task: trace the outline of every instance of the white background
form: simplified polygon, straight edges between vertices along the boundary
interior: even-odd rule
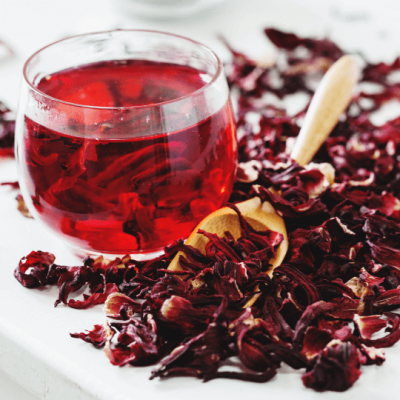
[[[15,193],[1,186],[0,191],[0,340],[0,393],[0,400],[29,400],[39,398],[51,400],[80,399],[124,399],[142,397],[148,399],[186,398],[197,399],[224,397],[235,400],[247,397],[262,397],[286,399],[362,399],[396,398],[400,372],[400,346],[388,349],[384,367],[363,367],[363,374],[350,391],[343,394],[329,393],[319,394],[303,388],[299,372],[286,368],[271,382],[264,385],[223,380],[203,384],[193,379],[174,379],[164,382],[148,380],[150,368],[140,369],[111,367],[103,353],[82,342],[70,339],[67,332],[81,331],[105,320],[99,306],[85,312],[62,307],[52,308],[57,290],[31,291],[23,288],[12,278],[12,273],[20,258],[33,250],[53,251],[59,263],[75,263],[74,259],[59,240],[46,232],[35,221],[24,219],[15,209]],[[0,37],[14,49],[16,55],[13,59],[0,61],[0,99],[13,109],[17,108],[22,66],[25,59],[40,47],[67,36],[86,32],[120,28],[157,29],[185,35],[209,45],[225,60],[229,55],[216,36],[222,32],[235,47],[257,58],[270,54],[273,49],[262,34],[262,28],[272,26],[304,35],[329,35],[348,51],[361,51],[374,61],[382,60],[390,61],[400,53],[400,2],[385,0],[376,1],[326,0],[227,0],[224,6],[215,11],[191,18],[172,21],[148,21],[122,10],[117,0],[0,0]],[[0,166],[0,182],[16,180],[14,161],[1,161]],[[34,392],[34,397],[12,381],[10,377]]]

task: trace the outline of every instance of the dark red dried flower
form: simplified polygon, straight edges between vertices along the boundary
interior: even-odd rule
[[[287,189],[280,195],[274,193],[260,186],[255,186],[254,189],[257,195],[260,197],[261,201],[269,201],[274,207],[280,216],[295,218],[312,216],[326,211],[326,206],[318,199],[313,199],[303,190],[293,187]]]
[[[33,288],[55,283],[57,278],[50,275],[50,268],[55,260],[55,255],[48,253],[39,251],[37,252],[33,251],[28,256],[21,258],[19,265],[14,272],[15,277],[24,287]]]
[[[135,313],[139,313],[141,310],[142,304],[130,298],[126,295],[117,291],[113,293],[109,294],[105,302],[105,305],[103,309],[104,314],[108,317],[118,319],[122,319],[121,310],[123,315],[124,316],[132,317]]]
[[[111,342],[113,335],[110,335],[107,340],[105,350],[107,356],[113,365],[123,366],[127,364],[136,365],[149,365],[154,363],[160,357],[159,350],[160,345],[157,333],[156,326],[152,319],[145,324],[134,318],[130,318],[129,320],[121,323],[114,323],[110,326],[120,332],[117,336],[117,345],[112,347]]]
[[[391,326],[390,333],[384,337],[376,339],[372,339],[352,337],[352,340],[356,343],[365,345],[369,347],[382,348],[391,347],[400,340],[400,317],[397,315],[389,312],[384,314],[388,319],[388,321]]]
[[[303,348],[301,353],[309,359],[312,359],[318,356],[324,349],[328,344],[328,343],[332,341],[333,337],[329,331],[319,329],[314,327],[310,327],[307,331],[303,343]]]
[[[317,56],[323,56],[335,60],[343,55],[343,51],[334,43],[327,39],[320,40],[304,38],[301,38],[291,33],[287,33],[271,28],[266,28],[265,32],[267,36],[272,42],[276,47],[288,50],[293,50],[299,46],[303,46],[309,50],[312,54],[309,58],[314,58]]]
[[[21,188],[19,187],[19,183],[18,181],[14,181],[12,182],[4,182],[0,183],[1,186],[9,186],[13,189],[17,189]]]
[[[226,318],[222,315],[227,303],[223,303],[219,308],[215,315],[214,319],[208,326],[205,331],[176,347],[160,364],[152,373],[152,378],[156,377],[181,376],[193,376],[201,378],[208,378],[218,371],[221,362],[227,358],[232,352],[228,347],[229,341]]]
[[[368,316],[364,316],[354,315],[354,321],[359,331],[362,338],[367,339],[371,339],[373,334],[379,331],[387,326],[387,321],[380,319],[380,316],[374,315]]]
[[[99,348],[104,347],[107,340],[107,335],[109,334],[114,335],[114,331],[112,331],[107,323],[101,325],[95,325],[93,329],[89,331],[80,333],[74,333],[69,335],[73,338],[79,338],[85,341],[85,342],[93,344],[94,347]]]
[[[343,343],[340,341],[333,341],[319,354],[311,371],[306,373],[301,377],[305,386],[320,391],[330,390],[339,392],[344,391],[351,387],[361,374],[360,368],[360,355],[356,346],[350,343]]]
[[[367,360],[366,359],[366,364],[369,365],[373,364],[380,365],[385,361],[385,354],[384,350],[380,349],[377,349],[373,347],[368,347],[363,344],[362,343],[361,348],[362,353],[366,356]]]
[[[205,313],[200,312],[194,308],[189,300],[178,296],[173,295],[173,296],[165,300],[160,310],[159,317],[161,319],[165,322],[169,323],[170,327],[179,330],[184,334],[204,331],[210,322],[211,316]]]

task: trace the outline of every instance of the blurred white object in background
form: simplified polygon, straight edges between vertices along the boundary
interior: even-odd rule
[[[177,19],[205,12],[210,12],[227,0],[118,0],[118,6],[135,17],[142,17],[150,19]]]

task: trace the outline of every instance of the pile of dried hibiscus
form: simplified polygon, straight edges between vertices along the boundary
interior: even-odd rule
[[[400,117],[377,127],[370,122],[370,115],[386,102],[397,97],[400,92],[400,84],[393,82],[392,73],[400,69],[400,57],[390,65],[365,63],[359,90],[345,115],[309,166],[302,168],[287,156],[307,107],[294,115],[288,115],[283,105],[288,96],[300,93],[312,95],[316,83],[343,51],[329,40],[304,39],[271,28],[264,32],[277,48],[275,62],[268,65],[258,63],[233,50],[233,61],[227,68],[229,81],[238,98],[239,171],[231,201],[235,203],[257,195],[272,204],[285,221],[289,236],[289,251],[282,265],[274,271],[272,279],[265,274],[281,237],[273,232],[255,232],[242,221],[242,236],[236,243],[228,233],[223,239],[210,235],[206,256],[179,241],[165,249],[165,255],[145,264],[127,257],[113,261],[87,259],[81,267],[58,266],[52,253],[34,252],[22,259],[14,275],[22,285],[32,288],[47,285],[59,285],[59,296],[56,302],[80,309],[105,302],[104,313],[117,321],[97,325],[90,331],[72,335],[104,349],[113,365],[146,365],[158,363],[151,377],[194,376],[206,381],[220,377],[265,382],[273,377],[282,363],[304,371],[302,378],[304,385],[319,391],[328,390],[345,391],[359,378],[361,365],[380,364],[386,359],[382,348],[393,346],[400,338],[400,315],[393,312],[400,303]],[[184,272],[168,272],[168,264],[178,250],[185,252]],[[80,300],[69,299],[70,295],[87,285],[91,292]],[[243,308],[258,286],[260,296],[251,308]],[[229,372],[226,365],[235,365]]]

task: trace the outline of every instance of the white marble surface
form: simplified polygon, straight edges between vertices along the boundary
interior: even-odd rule
[[[4,373],[0,371],[0,385],[1,395],[2,400],[36,400],[39,398],[29,392],[10,378]]]
[[[37,398],[51,400],[118,400],[144,397],[149,400],[186,398],[197,399],[224,397],[234,400],[246,397],[263,397],[285,399],[376,399],[397,397],[397,386],[400,373],[400,345],[387,350],[387,360],[382,367],[367,367],[362,369],[363,373],[352,389],[343,394],[331,393],[319,394],[304,388],[300,379],[300,372],[286,368],[267,385],[224,380],[219,380],[204,384],[192,378],[148,381],[150,368],[117,368],[110,365],[103,353],[80,341],[69,338],[68,332],[82,331],[104,320],[100,306],[84,311],[52,306],[56,295],[56,289],[32,290],[23,289],[11,274],[21,257],[33,250],[52,251],[60,263],[75,263],[74,259],[59,240],[51,235],[34,221],[23,218],[16,210],[15,193],[5,187],[0,187],[0,372],[0,400],[30,400],[30,394],[9,381],[9,377],[35,394]],[[68,35],[117,28],[139,28],[163,30],[182,34],[206,43],[225,58],[228,54],[216,37],[221,32],[238,48],[258,58],[273,51],[262,33],[262,27],[273,26],[307,35],[329,35],[350,51],[362,50],[372,60],[392,60],[395,55],[400,54],[400,2],[385,0],[377,1],[335,0],[228,0],[225,7],[210,15],[179,21],[148,21],[136,19],[121,12],[116,5],[119,0],[0,0],[0,39],[5,40],[15,49],[16,55],[14,59],[0,63],[0,98],[15,110],[18,100],[18,90],[23,62],[29,55],[42,46]],[[0,182],[16,180],[14,161],[2,161],[0,165]]]

